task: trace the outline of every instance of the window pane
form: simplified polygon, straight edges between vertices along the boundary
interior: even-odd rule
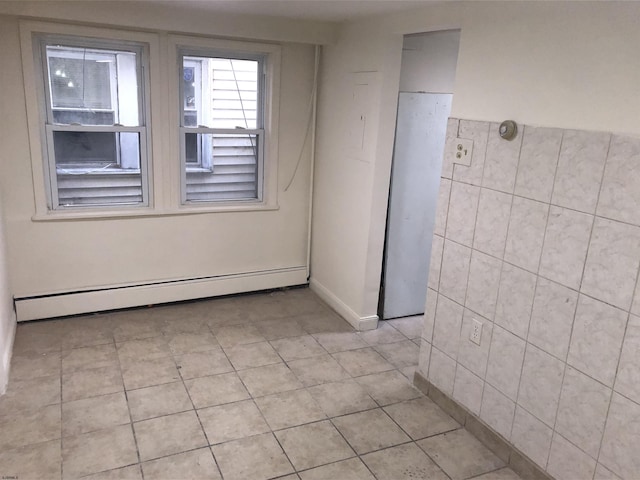
[[[140,140],[138,132],[65,132],[57,131],[53,133],[56,161],[56,170],[59,204],[63,206],[88,205],[136,204],[143,202],[142,178],[140,167]]]
[[[254,129],[262,127],[258,114],[259,62],[255,60],[242,60],[223,58],[184,56],[183,61],[183,126],[199,125],[214,128],[235,128]]]
[[[187,151],[186,182],[186,196],[188,201],[214,201],[240,199],[257,199],[258,147],[258,135],[254,134],[225,135],[221,134],[205,134],[187,133],[184,138]]]
[[[135,126],[139,124],[137,62],[135,53],[125,51],[70,47],[48,45],[46,49],[48,68],[48,76],[53,122],[61,124],[105,125],[121,124]]]

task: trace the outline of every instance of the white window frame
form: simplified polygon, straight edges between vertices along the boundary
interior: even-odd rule
[[[36,210],[33,220],[41,220],[90,217],[111,217],[135,215],[151,210],[153,205],[152,151],[159,148],[157,143],[152,145],[151,126],[157,120],[157,114],[153,120],[149,104],[161,102],[162,95],[154,94],[150,86],[150,76],[159,75],[159,65],[150,63],[151,51],[159,51],[158,36],[153,34],[23,20],[20,24],[24,80],[27,103],[27,114]],[[54,124],[52,116],[53,108],[50,99],[47,58],[44,45],[53,43],[78,47],[99,48],[128,51],[135,51],[137,58],[139,126],[98,126]],[[54,131],[119,132],[136,132],[140,137],[140,170],[143,201],[138,203],[77,205],[63,206],[59,204],[55,160],[53,149],[53,135]],[[114,176],[122,173],[114,170]]]
[[[236,209],[277,208],[277,168],[278,146],[278,109],[273,107],[279,105],[280,63],[281,46],[269,44],[253,43],[170,35],[169,44],[173,60],[170,64],[177,65],[177,70],[171,77],[170,90],[175,94],[172,117],[178,120],[174,136],[173,154],[178,168],[173,169],[180,183],[179,194],[173,198],[179,202],[181,210],[223,211]],[[193,56],[256,60],[261,59],[262,71],[258,80],[261,82],[262,98],[258,108],[261,108],[262,128],[241,130],[244,133],[257,135],[258,148],[257,199],[234,199],[215,201],[186,201],[186,162],[184,144],[185,133],[222,133],[237,134],[239,130],[197,127],[184,127],[182,115],[183,94],[182,85],[182,55]]]
[[[59,198],[58,177],[54,147],[54,136],[56,132],[92,132],[117,133],[137,133],[139,140],[140,169],[127,171],[127,173],[139,173],[141,178],[141,191],[142,201],[134,204],[125,203],[121,205],[138,206],[148,206],[147,153],[148,124],[144,111],[145,83],[143,79],[144,73],[144,64],[146,60],[144,45],[128,42],[71,36],[49,35],[36,35],[38,45],[36,55],[40,55],[40,64],[39,75],[45,95],[45,101],[43,106],[46,119],[44,126],[46,138],[46,157],[45,168],[48,174],[49,186],[48,190],[50,208],[54,210],[61,209],[107,207],[118,208],[117,204],[62,205]],[[136,73],[139,80],[138,91],[138,120],[139,126],[122,126],[115,121],[113,125],[91,125],[57,124],[53,118],[53,103],[49,77],[49,69],[46,48],[50,45],[60,45],[79,48],[90,48],[110,50],[117,50],[136,54]],[[118,175],[125,171],[102,169],[100,173]],[[119,150],[117,147],[118,165],[120,165],[119,156]],[[111,90],[112,102],[114,89],[112,86]],[[116,110],[117,106],[112,104],[112,110]]]

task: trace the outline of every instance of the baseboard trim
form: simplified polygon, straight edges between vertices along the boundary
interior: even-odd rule
[[[64,293],[25,298],[15,298],[17,322],[32,320],[103,311],[147,305],[166,303],[277,288],[306,284],[307,280],[306,266],[280,269],[194,279],[188,279],[157,283],[104,288],[89,291]]]
[[[310,283],[311,290],[315,293],[326,303],[342,317],[352,325],[356,330],[361,331],[372,330],[377,328],[379,317],[375,315],[361,317],[332,292],[314,278],[311,278]]]
[[[420,372],[416,371],[414,375],[414,386],[431,399],[458,422],[503,461],[516,473],[525,480],[555,480],[551,476],[504,438],[462,405],[444,393],[424,377]]]

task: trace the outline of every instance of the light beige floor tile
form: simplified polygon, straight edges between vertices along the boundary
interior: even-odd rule
[[[143,339],[131,340],[116,344],[118,356],[123,363],[130,361],[145,360],[170,356],[171,352],[164,336],[160,336]]]
[[[165,336],[170,336],[180,334],[210,334],[209,328],[204,318],[189,318],[189,305],[180,305],[169,308],[173,308],[180,318],[166,319],[164,321],[160,328]]]
[[[202,447],[208,445],[195,411],[189,411],[134,423],[134,428],[141,460],[145,461]]]
[[[460,480],[492,471],[505,466],[504,462],[497,457],[468,432],[463,429],[453,431],[422,440],[416,443],[454,480]]]
[[[61,371],[61,354],[58,352],[49,352],[47,353],[40,353],[25,355],[14,355],[11,359],[10,380],[23,380],[36,378],[40,377],[60,375]]]
[[[336,353],[332,355],[344,369],[351,375],[356,377],[384,371],[393,370],[394,366],[388,362],[374,350],[371,348],[363,348],[365,349],[354,350]]]
[[[418,366],[414,365],[412,366],[404,367],[399,369],[398,371],[411,383],[413,382],[414,375]]]
[[[83,480],[143,480],[141,469],[141,466],[138,464],[107,471],[83,477]]]
[[[74,478],[130,465],[137,463],[138,459],[131,425],[123,425],[63,439],[63,472],[64,478]]]
[[[262,415],[252,400],[247,400],[198,410],[198,415],[206,433],[210,444],[216,444],[264,433],[269,431],[269,427],[265,421]]]
[[[61,478],[61,444],[60,440],[53,440],[47,442],[29,445],[14,449],[0,449],[0,478],[11,479],[48,479],[53,480]]]
[[[62,398],[64,402],[119,392],[124,389],[122,377],[120,370],[117,366],[99,368],[79,371],[62,375]]]
[[[412,339],[419,338],[422,332],[424,321],[423,315],[419,315],[415,316],[409,317],[386,321],[388,323],[399,331],[408,338]]]
[[[60,385],[60,375],[24,380],[11,380],[7,388],[7,392],[2,396],[0,396],[0,416],[11,415],[36,410],[42,407],[53,404],[59,404],[61,400]]]
[[[250,396],[237,374],[232,372],[232,373],[223,374],[186,380],[185,383],[192,401],[197,409],[234,402],[250,398]]]
[[[265,341],[265,339],[257,328],[256,326],[248,324],[241,325],[225,326],[214,330],[214,333],[219,344],[224,348],[231,347],[236,345],[254,343]]]
[[[412,340],[404,340],[404,341],[393,343],[377,345],[374,349],[386,359],[386,360],[397,368],[402,368],[418,364],[419,348]]]
[[[302,388],[302,384],[286,365],[282,364],[278,364],[268,366],[245,370],[238,372],[238,374],[251,395],[255,397],[267,395],[275,393]]]
[[[333,353],[350,350],[353,350],[367,347],[369,345],[362,340],[358,334],[354,332],[337,332],[335,333],[322,333],[313,335],[316,339],[329,353]]]
[[[226,348],[225,351],[234,368],[238,370],[249,368],[253,368],[283,362],[278,354],[268,342],[257,342],[259,343],[244,344]]]
[[[17,448],[27,445],[43,442],[60,438],[61,416],[60,405],[51,405],[31,412],[4,416],[0,417],[0,450]]]
[[[200,479],[215,480],[221,478],[212,454],[209,448],[203,448],[197,450],[170,456],[143,463],[142,468],[144,472],[145,478],[153,480]]]
[[[292,473],[294,470],[272,433],[267,433],[217,445],[212,447],[213,452],[225,480],[264,480]]]
[[[122,366],[122,376],[127,390],[142,388],[161,384],[174,382],[180,379],[180,374],[179,374],[174,361],[171,357],[163,357],[154,359],[125,362]]]
[[[325,354],[327,353],[321,345],[310,335],[306,335],[298,337],[285,338],[270,342],[283,359],[287,362],[294,360],[312,357]]]
[[[514,471],[509,468],[503,468],[498,470],[493,471],[474,478],[474,480],[522,480],[520,476],[515,473]]]
[[[101,429],[130,423],[129,411],[124,392],[118,392],[118,393],[95,397],[91,397],[62,404],[62,433],[64,437],[90,432]]]
[[[146,309],[133,312],[122,312],[115,322],[116,324],[113,330],[113,337],[116,342],[123,342],[154,337],[162,335],[160,328],[161,323],[148,317],[151,315],[150,309]],[[131,318],[135,316],[139,318]]]
[[[64,322],[63,325],[62,350],[66,350],[84,347],[108,344],[113,344],[113,338],[109,329],[105,326],[92,325],[84,328],[72,328],[68,322]]]
[[[165,337],[172,353],[176,355],[199,352],[210,350],[215,348],[218,344],[213,335],[207,331],[208,332],[196,333],[184,333],[166,334]]]
[[[325,414],[309,393],[305,389],[290,391],[258,398],[255,401],[272,430],[277,430],[300,425],[324,419],[326,418]]]
[[[295,319],[289,318],[282,318],[278,319],[268,320],[257,322],[255,325],[259,331],[266,340],[275,340],[284,338],[301,336],[306,334],[305,330],[300,325]]]
[[[300,473],[300,479],[305,480],[375,480],[375,478],[359,458],[353,458],[314,468]]]
[[[307,389],[328,417],[333,417],[370,409],[378,407],[376,403],[356,381],[352,380],[322,384]]]
[[[280,431],[274,432],[297,471],[303,470],[335,462],[355,456],[354,452],[333,425],[328,421],[321,422],[304,425]]]
[[[118,359],[114,343],[96,346],[67,350],[62,352],[62,371],[66,374],[82,370],[109,367],[118,367]]]
[[[310,334],[349,332],[353,332],[354,330],[348,322],[335,314],[324,309],[322,311],[302,314],[296,317],[296,319],[303,329]]]
[[[182,412],[193,409],[193,406],[182,382],[174,382],[130,391],[127,393],[130,411],[133,421],[138,421],[161,416]]]
[[[441,480],[449,480],[445,474],[422,450],[413,443],[411,443],[386,449],[363,456],[362,459],[374,474],[378,480],[407,480],[418,479]]]
[[[394,343],[408,339],[403,334],[384,321],[380,321],[377,329],[361,332],[359,333],[360,337],[367,343],[370,345],[376,345],[388,343]]]
[[[233,369],[226,356],[220,347],[208,351],[192,353],[176,356],[175,360],[180,370],[180,373],[183,379],[188,379],[213,375],[233,371]]]
[[[377,409],[353,414],[333,419],[334,424],[358,454],[362,454],[403,443],[410,441],[410,438],[380,409]]]
[[[383,408],[399,426],[415,440],[446,432],[454,429],[461,428],[459,424],[430,399],[425,397],[421,397],[416,399],[391,405]]]
[[[381,405],[386,405],[419,397],[423,395],[410,384],[407,378],[403,376],[400,372],[394,370],[386,372],[359,377],[356,380],[367,392],[373,399]]]
[[[60,351],[61,347],[63,333],[61,329],[61,320],[47,320],[49,321],[29,322],[18,324],[13,347],[14,355],[33,354],[37,354]]]
[[[350,375],[344,370],[336,360],[329,355],[325,355],[304,359],[296,360],[288,362],[289,367],[302,383],[306,386],[310,386],[349,379]]]

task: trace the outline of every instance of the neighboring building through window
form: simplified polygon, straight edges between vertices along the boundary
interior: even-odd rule
[[[54,209],[83,206],[136,205],[147,204],[146,151],[147,132],[145,122],[142,69],[144,49],[141,45],[121,42],[58,36],[41,36],[40,41],[44,84],[46,150],[45,155],[49,181],[50,207]]]
[[[200,52],[181,51],[181,115],[182,203],[239,200],[261,200],[264,155],[263,84],[262,79],[264,63],[264,56],[230,56],[226,54],[216,54],[204,55]]]

